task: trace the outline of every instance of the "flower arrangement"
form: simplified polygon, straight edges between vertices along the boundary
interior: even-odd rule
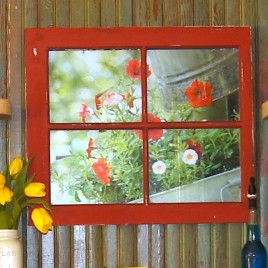
[[[25,161],[20,157],[15,157],[0,175],[0,229],[17,229],[22,211],[28,207],[32,207],[31,218],[36,228],[43,234],[47,234],[48,231],[52,229],[53,221],[50,207],[45,200],[41,199],[46,195],[44,184],[39,182],[33,182],[33,177],[28,177],[28,170],[30,162]]]
[[[81,148],[77,153],[70,149],[68,155],[52,158],[52,182],[61,194],[67,193],[74,198],[71,202],[100,203],[126,203],[141,198],[143,194],[143,131],[139,129],[130,129],[122,130],[112,130],[68,131],[66,138],[70,144],[79,142]],[[240,166],[239,139],[239,130],[224,128],[205,129],[152,129],[148,132],[149,172],[150,194],[158,193],[167,190]],[[141,90],[141,62],[136,59],[130,59],[125,66],[125,73],[116,86],[103,91],[95,95],[94,102],[81,104],[81,108],[77,113],[83,123],[98,122],[141,122]],[[148,98],[148,122],[195,121],[195,116],[205,115],[209,106],[213,105],[213,83],[199,79],[194,79],[185,89],[184,93],[186,101],[178,103],[171,112],[159,108],[161,101],[157,85],[151,85],[149,79],[153,73],[147,64]],[[234,111],[234,120],[239,119],[239,114]]]

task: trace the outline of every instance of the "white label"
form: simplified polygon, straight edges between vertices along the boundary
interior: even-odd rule
[[[14,265],[14,258],[17,254],[16,251],[13,250],[7,247],[3,247],[0,251],[0,268],[15,268]]]

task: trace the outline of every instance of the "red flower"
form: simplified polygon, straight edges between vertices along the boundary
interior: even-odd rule
[[[192,108],[197,108],[205,106],[209,106],[212,102],[212,97],[211,90],[212,92],[212,87],[211,83],[207,82],[204,83],[198,80],[196,80],[192,82],[191,86],[186,89],[185,94],[188,99],[190,106],[194,107]]]
[[[87,104],[82,104],[82,105],[79,112],[78,113],[81,118],[83,123],[87,122],[86,121],[86,118],[94,114],[93,110],[86,105]]]
[[[185,143],[187,143],[187,149],[191,149],[195,150],[198,156],[198,158],[199,160],[202,156],[202,148],[201,144],[192,140],[189,140]]]
[[[102,105],[102,102],[99,96],[95,96],[95,102],[96,110],[100,110]]]
[[[95,173],[98,178],[104,185],[108,185],[110,182],[111,181],[109,177],[110,175],[110,171],[111,171],[109,166],[103,158],[99,158],[96,162],[93,163],[92,167]]]
[[[135,78],[141,79],[141,65],[140,61],[139,61],[135,59],[130,59],[126,67],[126,72],[129,77],[133,79],[137,79]],[[151,74],[151,72],[149,68],[149,66],[147,63],[147,79]]]
[[[127,98],[127,103],[129,107],[129,108],[133,108],[134,106],[134,99],[135,99],[131,93],[129,92],[128,91]]]
[[[96,149],[98,149],[98,148],[93,146],[94,144],[94,142],[92,138],[90,138],[88,144],[88,148],[86,150],[87,154],[87,158],[91,158],[91,152]]]
[[[155,141],[159,140],[163,135],[163,129],[152,129],[148,131],[148,139],[151,139]],[[161,119],[158,117],[157,117],[150,113],[148,113],[148,121],[151,122],[161,122]],[[141,130],[134,130],[134,131],[138,136],[142,141],[143,139],[143,131]]]

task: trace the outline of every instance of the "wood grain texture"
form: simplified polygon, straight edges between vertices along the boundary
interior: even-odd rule
[[[116,1],[114,0],[102,0],[101,3],[101,27],[112,27],[116,26],[116,4],[115,6]]]
[[[70,0],[70,27],[85,27],[86,23],[85,15],[87,14],[86,9],[86,4],[84,0]]]
[[[69,0],[55,0],[55,16],[54,14],[55,20],[55,27],[70,27],[70,21],[71,17],[70,12],[71,4]],[[65,14],[65,16],[62,15]]]
[[[177,26],[238,25],[244,25],[259,26],[260,40],[255,34],[253,43],[258,43],[260,54],[254,55],[259,69],[259,81],[258,90],[262,90],[262,99],[267,97],[266,85],[268,65],[267,42],[268,44],[267,15],[268,5],[267,0],[126,0],[0,0],[0,89],[12,99],[13,115],[9,124],[0,120],[0,154],[4,156],[1,160],[0,167],[5,163],[5,154],[7,158],[25,154],[25,107],[24,102],[25,96],[24,73],[24,28],[33,27],[86,27],[139,26]],[[50,268],[54,267],[67,268],[71,267],[84,268],[117,268],[121,266],[147,266],[151,268],[225,268],[240,267],[240,258],[238,258],[244,239],[244,224],[213,224],[191,225],[134,225],[118,226],[113,225],[101,226],[89,226],[55,227],[53,231],[46,236],[41,236],[32,225],[26,228],[27,216],[22,222],[20,229],[23,233],[25,249],[25,268]],[[267,243],[267,212],[263,209],[264,216],[262,228]],[[263,159],[268,149],[263,150]],[[262,203],[267,204],[265,199]]]
[[[178,20],[179,9],[179,5],[177,0],[172,0],[168,1],[164,1],[163,4],[163,26],[170,26],[179,25]],[[165,14],[168,14],[168,16],[165,16]]]
[[[195,1],[194,4],[194,25],[203,26],[211,25],[210,24],[210,1],[208,0],[201,0],[199,1]]]
[[[179,1],[180,9],[180,26],[193,26],[194,24],[194,0],[181,0]]]
[[[133,17],[132,10],[132,0],[117,0],[116,3],[116,26],[123,27],[132,26],[132,21]]]
[[[225,11],[226,13],[225,6],[225,1],[219,0],[212,0],[211,3],[211,17],[210,15],[211,21],[211,25],[214,26],[222,25],[226,25],[225,22]]]
[[[3,97],[9,97],[9,93],[7,90],[7,84],[6,86],[7,78],[7,33],[8,5],[7,7],[8,2],[5,0],[0,2],[0,98]],[[6,164],[7,156],[7,137],[8,139],[7,130],[7,125],[8,123],[4,120],[0,120],[0,153],[1,157],[0,166],[0,170],[4,170],[3,169]]]

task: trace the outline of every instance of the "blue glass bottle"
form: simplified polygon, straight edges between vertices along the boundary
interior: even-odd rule
[[[261,241],[260,232],[260,228],[258,222],[257,199],[255,184],[254,180],[255,179],[251,178],[249,190],[248,194],[249,202],[249,221],[247,225],[247,241],[242,250],[242,268],[267,268],[267,253],[265,248]]]

